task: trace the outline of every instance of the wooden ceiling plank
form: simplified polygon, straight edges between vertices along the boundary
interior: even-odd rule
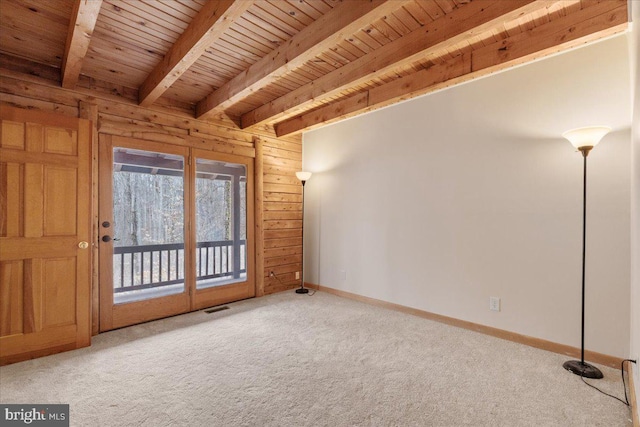
[[[34,13],[40,13],[44,10],[47,15],[56,16],[55,20],[61,23],[66,22],[68,25],[69,17],[69,11],[73,9],[74,0],[62,0],[54,2],[44,2],[41,0],[2,0],[2,7],[11,2],[18,4]],[[4,9],[0,13],[1,14],[5,14]]]
[[[509,1],[495,0],[493,1],[475,1],[460,7],[451,13],[404,36],[327,74],[313,82],[297,89],[256,109],[242,115],[242,127],[246,128],[272,120],[286,111],[338,93],[346,86],[359,84],[369,79],[376,74],[385,73],[402,64],[415,61],[430,51],[459,42],[469,35],[484,31],[502,20],[515,18],[521,14],[542,7],[533,0],[517,0]]]
[[[295,11],[286,11],[281,8],[282,4],[282,0],[264,0],[260,2],[260,7],[264,9],[267,13],[276,18],[281,22],[283,22],[291,28],[294,29],[294,33],[298,33],[300,31],[305,28],[306,24],[297,18]]]
[[[345,39],[361,52],[365,54],[369,53],[374,50],[372,47],[362,41],[358,36],[359,35],[363,34],[362,30],[347,39]],[[362,55],[357,55],[360,56]]]
[[[156,0],[151,0],[150,6],[173,17],[177,18],[187,23],[191,21],[197,14],[197,12],[191,8],[186,7],[181,4],[177,2],[167,2]],[[145,4],[149,4],[148,2],[144,2]]]
[[[372,27],[376,28],[378,32],[382,34],[387,40],[392,41],[397,39],[401,37],[407,33],[402,33],[397,31],[393,26],[389,24],[389,23],[387,18],[378,20],[372,24]]]
[[[288,15],[282,14],[270,4],[266,1],[260,1],[257,5],[251,12],[262,21],[270,23],[282,31],[288,34],[287,38],[291,37],[299,32],[301,28],[295,27],[296,21],[292,26]]]
[[[628,12],[625,0],[612,0],[595,4],[556,20],[550,21],[530,31],[521,33],[488,46],[479,48],[465,54],[411,75],[351,96],[275,125],[277,137],[288,135],[400,101],[406,99],[421,95],[507,68],[608,36],[625,31],[628,26]]]
[[[61,73],[62,86],[66,88],[74,88],[78,81],[82,67],[83,60],[87,52],[91,38],[100,10],[102,4],[102,0],[76,0],[72,13],[62,62]]]
[[[549,16],[551,20],[559,18],[561,18],[566,15],[565,9],[563,5],[559,2],[555,2],[547,6],[547,10],[549,14]]]
[[[422,9],[415,1],[406,5],[405,8],[410,15],[422,26],[428,23],[434,21],[424,9]]]
[[[192,20],[187,17],[186,22],[184,19],[174,15],[169,15],[154,7],[153,4],[147,4],[139,0],[136,2],[132,2],[123,4],[124,0],[110,0],[114,6],[122,4],[121,8],[126,7],[134,15],[138,17],[142,20],[146,19],[153,20],[156,24],[165,28],[175,33],[180,34],[187,28],[188,24]]]
[[[242,25],[247,24],[251,25],[249,21],[240,19],[232,26],[227,34],[228,35],[238,40],[241,40],[243,44],[248,44],[257,48],[261,51],[263,51],[267,53],[274,49],[275,46],[273,42],[273,35],[266,37],[260,34],[264,31],[258,28],[259,32],[255,32]]]
[[[359,58],[367,52],[361,49],[360,49],[356,43],[352,42],[353,36],[348,39],[341,40],[337,47],[342,50],[346,51],[355,58]]]
[[[302,24],[303,27],[309,25],[315,21],[315,19],[308,15],[298,7],[298,3],[293,3],[278,1],[272,4],[281,11],[281,12],[290,16]]]
[[[196,109],[196,114],[198,118],[210,113],[222,111],[243,98],[278,79],[282,75],[301,66],[306,62],[340,41],[359,30],[376,17],[382,16],[402,6],[405,1],[393,1],[373,0],[369,2],[347,3],[337,7],[308,26],[256,63],[230,81],[222,87],[199,102]]]
[[[432,0],[416,0],[416,3],[422,7],[429,16],[430,16],[432,20],[436,20],[444,15],[444,11]]]
[[[64,28],[63,34],[66,36],[69,25],[69,10],[73,8],[73,1],[70,1],[68,7],[62,2],[58,3],[27,0],[2,0],[0,11],[0,17],[4,24],[8,21],[11,27],[18,23],[36,25],[41,22],[47,22],[48,25],[52,25],[56,27]]]
[[[403,8],[400,8],[393,13],[387,16],[385,21],[390,25],[398,32],[403,35],[412,31],[422,26]]]
[[[40,63],[58,68],[56,80],[59,81],[60,77],[59,67],[60,61],[60,57],[56,51],[60,48],[61,44],[57,44],[50,41],[42,40],[41,36],[21,33],[19,37],[11,31],[0,31],[0,46],[2,46],[2,52],[6,54],[12,54],[19,53],[20,57],[37,58]],[[43,55],[43,49],[47,49],[46,55]]]
[[[354,37],[356,37],[359,39],[373,50],[380,48],[380,47],[384,45],[382,44],[370,35],[370,32],[368,32],[364,29],[354,34]]]
[[[130,63],[127,65],[138,66],[143,69],[152,69],[157,62],[157,58],[147,55],[141,55],[140,49],[135,48],[131,49],[128,45],[120,44],[113,44],[109,39],[103,39],[101,40],[95,40],[95,42],[90,45],[89,52],[94,56],[107,63],[111,62],[111,63],[119,61],[123,55],[128,56],[130,55],[136,58],[135,64]]]
[[[286,0],[286,2],[293,6],[294,6],[303,12],[308,16],[312,18],[312,20],[316,20],[321,17],[325,13],[329,10],[321,11],[312,6],[316,6],[308,3],[308,1],[291,0]],[[324,3],[316,1],[312,3],[318,3],[321,5],[327,5]]]
[[[324,14],[328,12],[334,7],[335,7],[335,2],[331,1],[326,1],[310,0],[312,1],[307,0],[307,3],[309,3],[311,7],[312,7],[317,10],[320,14]]]
[[[336,68],[332,66],[319,56],[308,62],[305,66],[311,68],[319,76],[315,77],[318,78],[327,73],[332,71]]]
[[[331,51],[337,55],[338,55],[346,60],[346,62],[350,62],[362,56],[365,53],[358,49],[353,45],[344,41],[341,41],[335,46],[331,48]]]
[[[446,14],[450,13],[456,8],[456,4],[453,1],[449,0],[434,0],[438,5]]]
[[[248,0],[237,2],[230,0],[215,0],[207,3],[200,11],[157,66],[147,77],[139,89],[140,106],[149,106],[161,96],[163,92],[185,72],[204,52],[210,46],[219,39],[240,15],[253,5],[253,1]]]
[[[261,39],[263,44],[270,46],[272,50],[285,40],[280,38],[274,34],[257,25],[243,16],[243,17],[236,22],[237,28],[238,31],[247,34],[253,34],[252,38],[256,40]]]
[[[412,2],[406,5],[402,8],[398,9],[393,15],[402,22],[404,26],[408,29],[407,33],[408,32],[412,31],[424,25],[424,24],[415,18],[408,10],[407,6],[416,5]]]
[[[380,44],[381,46],[386,44],[390,42],[391,40],[387,35],[382,33],[375,25],[371,24],[364,29],[366,34],[372,38],[375,42]]]
[[[173,44],[182,31],[164,26],[164,22],[160,22],[154,17],[143,13],[125,3],[126,7],[121,7],[111,3],[105,3],[101,11],[101,20],[107,18],[120,23],[123,28],[129,27],[129,31],[151,38],[158,38]]]
[[[190,67],[190,69],[194,69],[199,66],[203,69],[207,69],[207,73],[217,74],[215,73],[224,73],[233,76],[242,70],[238,68],[237,62],[232,61],[233,58],[225,54],[224,49],[214,49],[206,57],[204,56]]]
[[[254,13],[254,10],[250,10],[243,18],[257,26],[274,35],[278,39],[273,39],[283,41],[288,39],[292,36],[286,32],[272,23],[266,21],[259,16]]]
[[[146,46],[154,50],[159,50],[164,47],[168,50],[173,43],[173,41],[166,40],[166,37],[156,37],[131,26],[117,18],[117,15],[111,16],[112,12],[107,9],[109,8],[103,8],[101,12],[100,17],[96,25],[96,32],[100,31],[106,34],[113,32],[133,41],[134,41],[142,47]]]
[[[329,49],[328,51],[321,53],[312,60],[317,64],[327,70],[327,72],[332,72],[337,69],[349,62],[339,55]]]
[[[266,46],[260,43],[258,43],[246,37],[243,34],[230,30],[220,40],[220,42],[225,42],[232,46],[237,50],[246,52],[252,58],[249,58],[251,63],[259,60],[266,55],[272,50],[272,46]]]

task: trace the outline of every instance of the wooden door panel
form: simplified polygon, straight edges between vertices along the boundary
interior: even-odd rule
[[[25,150],[25,126],[23,122],[17,122],[9,120],[3,120],[2,125],[0,143],[0,147],[5,148],[11,148],[21,150]]]
[[[77,234],[77,226],[76,222],[77,212],[77,170],[72,168],[64,168],[56,166],[47,166],[44,168],[43,193],[43,199],[44,225],[43,236],[72,236]]]
[[[91,242],[90,123],[84,120],[0,106],[0,114],[0,262],[0,363],[3,364],[86,345],[90,343],[90,249],[79,249],[79,241]]]
[[[69,129],[49,128],[45,128],[43,136],[44,138],[44,143],[43,152],[53,154],[59,154],[75,156],[77,155],[77,132]]]
[[[67,273],[76,271],[76,257],[69,257],[67,258],[59,258],[47,259],[43,261],[42,269],[43,275],[41,279],[43,295],[42,300],[44,304],[42,308],[44,328],[67,325],[71,325],[76,323],[76,285],[75,275]]]
[[[24,280],[22,284],[24,296],[23,305],[23,317],[24,321],[22,335],[17,340],[18,342],[22,341],[31,334],[42,331],[42,260],[38,258],[25,260],[24,264],[25,268]]]
[[[32,237],[37,238],[43,236],[43,186],[44,168],[42,164],[27,163],[24,166],[25,173],[23,190],[24,208],[24,216],[23,221],[25,225],[23,237]],[[9,209],[13,208],[9,205]]]
[[[21,260],[0,262],[0,337],[22,333],[24,324],[23,307],[23,289],[24,277],[23,273],[24,262]]]
[[[24,170],[23,165],[12,163],[0,162],[0,237],[13,237],[22,235],[23,231],[22,227],[23,211],[24,204],[22,199]],[[14,206],[11,210],[8,206]]]

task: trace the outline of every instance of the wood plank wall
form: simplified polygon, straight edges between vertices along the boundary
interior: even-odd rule
[[[194,120],[193,111],[183,105],[172,105],[162,101],[150,108],[139,107],[136,102],[137,95],[135,91],[101,82],[90,81],[82,76],[75,90],[60,88],[60,71],[53,68],[0,54],[0,103],[18,107],[52,112],[75,117],[87,117],[87,112],[93,105],[93,115],[97,117],[96,132],[208,149],[215,151],[251,156],[262,154],[262,181],[263,193],[255,195],[262,198],[262,219],[262,223],[256,225],[264,238],[262,248],[257,248],[257,253],[265,256],[256,264],[264,269],[257,274],[256,294],[260,296],[293,288],[299,284],[294,273],[301,270],[302,255],[301,205],[302,199],[301,186],[294,173],[302,167],[302,147],[300,135],[277,139],[273,130],[267,127],[260,127],[250,132],[240,130],[227,118],[221,116],[209,121]],[[94,220],[97,230],[97,217],[94,212]],[[273,270],[275,277],[269,275]]]

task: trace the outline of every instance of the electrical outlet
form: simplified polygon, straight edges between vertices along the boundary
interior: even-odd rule
[[[492,312],[493,311],[499,312],[501,308],[500,305],[500,298],[498,297],[490,297],[489,300],[489,308]]]
[[[296,272],[295,273],[295,279],[298,280],[300,279],[300,272],[298,271]]]
[[[347,277],[347,272],[344,270],[340,270],[340,277],[342,281],[346,281]]]

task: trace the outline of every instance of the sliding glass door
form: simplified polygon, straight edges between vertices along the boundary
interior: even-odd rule
[[[100,170],[100,310],[101,331],[254,296],[252,237],[247,235],[252,223],[252,186],[247,177],[252,175],[252,159],[218,154],[182,147],[175,147],[113,136],[104,136],[101,141]]]

